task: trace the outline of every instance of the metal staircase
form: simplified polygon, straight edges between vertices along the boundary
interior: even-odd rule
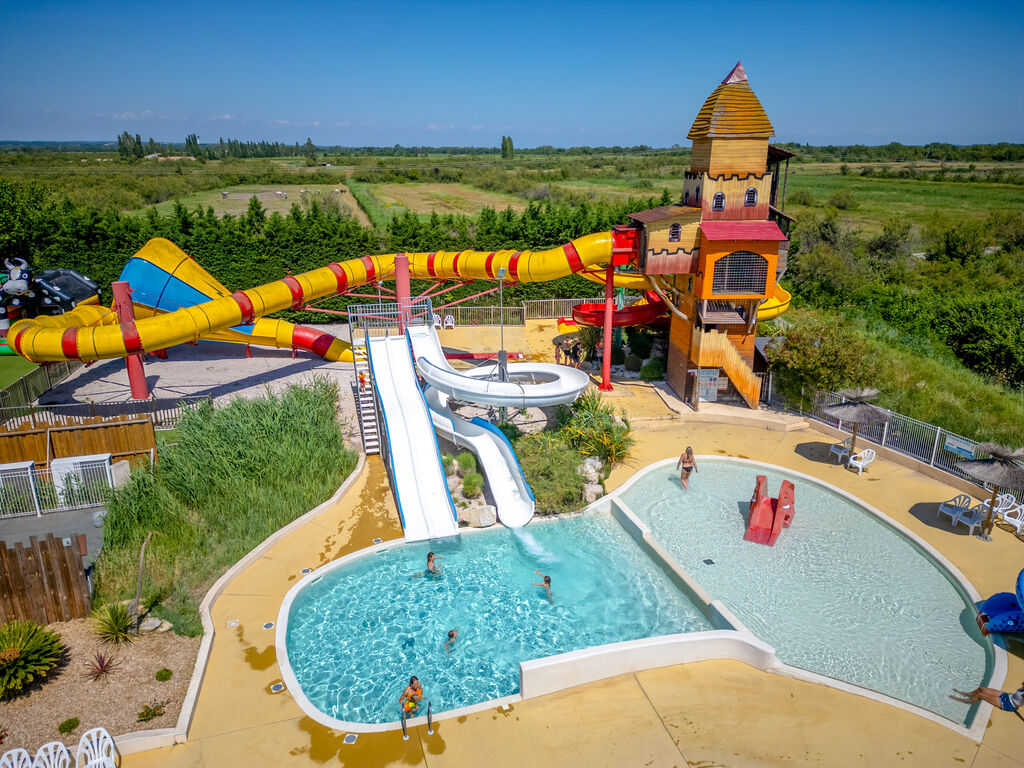
[[[364,451],[367,455],[380,453],[380,438],[378,430],[378,423],[373,381],[368,359],[367,350],[364,339],[362,344],[352,346],[355,370],[354,395],[356,402],[359,418]]]

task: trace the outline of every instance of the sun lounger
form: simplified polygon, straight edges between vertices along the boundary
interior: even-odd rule
[[[117,768],[117,753],[114,741],[108,732],[103,727],[97,727],[86,732],[81,738],[78,745],[76,759],[76,768]]]
[[[939,506],[936,516],[945,515],[949,517],[952,525],[954,525],[958,517],[962,514],[969,512],[971,507],[971,498],[965,494],[960,494],[954,498],[943,502]]]
[[[969,534],[973,535],[975,528],[982,527],[988,515],[988,509],[985,504],[979,503],[969,510],[958,516],[954,521],[954,526],[961,523],[969,527]]]
[[[839,443],[834,444],[830,447],[829,460],[833,455],[837,457],[837,463],[841,464],[845,458],[850,454],[850,438]]]
[[[0,758],[0,768],[32,768],[33,762],[32,756],[23,748],[17,748],[5,752]]]

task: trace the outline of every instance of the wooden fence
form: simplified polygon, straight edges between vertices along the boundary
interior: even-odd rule
[[[67,545],[48,533],[43,541],[31,536],[29,547],[19,542],[12,547],[0,542],[0,623],[16,620],[31,620],[44,624],[66,621],[87,616],[91,613],[91,595],[83,564],[85,552],[84,536],[78,536]]]
[[[59,458],[111,453],[113,461],[122,460],[156,462],[155,435],[152,419],[148,416],[133,417],[123,416],[115,421],[98,418],[84,418],[78,424],[58,425],[37,421],[37,426],[23,424],[15,428],[0,428],[0,463],[33,461],[40,470],[46,468],[53,459]]]

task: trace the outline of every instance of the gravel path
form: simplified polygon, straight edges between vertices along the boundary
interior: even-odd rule
[[[120,665],[110,674],[107,681],[92,682],[86,676],[87,668],[97,650],[110,651],[115,647],[102,645],[94,633],[87,618],[52,624],[46,629],[57,632],[68,649],[67,664],[29,692],[0,704],[0,730],[7,729],[8,735],[0,751],[21,746],[33,754],[43,743],[62,739],[74,753],[81,735],[90,728],[102,726],[115,737],[137,730],[172,727],[176,724],[197,656],[200,639],[178,636],[174,632],[141,634],[132,645],[123,646],[115,651]],[[137,723],[137,714],[145,705],[170,699],[165,715],[146,723]],[[57,729],[60,723],[75,716],[81,721],[74,733],[62,736]],[[164,667],[174,672],[170,681],[158,682],[154,674]]]

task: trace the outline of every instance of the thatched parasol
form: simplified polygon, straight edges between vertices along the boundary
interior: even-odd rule
[[[994,487],[992,496],[989,502],[988,515],[982,531],[984,540],[990,540],[996,499],[1001,487],[1019,489],[1024,487],[1024,467],[1020,463],[1024,458],[1024,448],[1013,449],[994,443],[981,443],[976,446],[974,455],[989,454],[989,458],[976,459],[958,462],[956,466],[973,478],[985,482],[992,483]]]
[[[890,412],[869,403],[879,395],[879,390],[872,388],[838,390],[838,394],[847,401],[824,407],[823,411],[830,416],[845,421],[854,423],[851,440],[850,451],[851,457],[854,453],[858,427],[861,424],[876,424],[889,422],[892,416]]]

